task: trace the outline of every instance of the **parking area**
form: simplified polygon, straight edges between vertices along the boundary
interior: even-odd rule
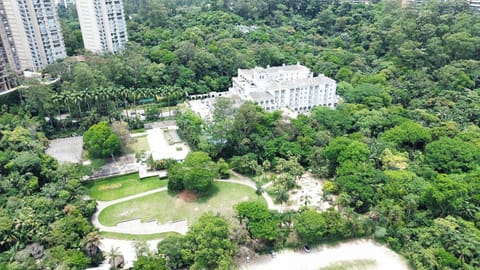
[[[54,158],[61,163],[80,163],[82,159],[82,153],[83,139],[81,135],[76,137],[72,137],[66,138],[56,139],[49,141],[49,146],[46,153]]]

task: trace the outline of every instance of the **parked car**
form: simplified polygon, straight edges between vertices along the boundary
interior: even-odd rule
[[[271,253],[270,251],[272,258],[276,258],[276,252],[273,250],[271,250]]]
[[[310,253],[311,251],[310,247],[308,245],[304,245],[304,249],[306,253]]]

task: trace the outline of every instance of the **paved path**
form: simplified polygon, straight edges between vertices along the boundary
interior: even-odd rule
[[[251,179],[245,176],[232,171],[232,175],[234,175],[239,179],[218,180],[215,181],[223,182],[227,182],[240,184],[248,186],[256,190],[257,188],[256,183]],[[262,192],[262,195],[266,201],[269,209],[274,210],[281,212],[283,211],[281,206],[280,205],[276,205],[273,200],[269,195],[267,192]],[[264,189],[264,190],[274,182],[269,182],[269,183],[262,185],[262,189]]]
[[[150,234],[166,232],[177,232],[185,235],[188,230],[188,223],[185,219],[177,222],[172,222],[164,224],[158,224],[157,221],[152,221],[143,223],[138,219],[120,223],[115,226],[105,226],[100,223],[98,219],[99,213],[108,206],[123,202],[159,192],[167,191],[166,187],[156,189],[134,195],[110,201],[97,201],[97,210],[92,217],[92,224],[101,231],[114,232],[130,234]]]

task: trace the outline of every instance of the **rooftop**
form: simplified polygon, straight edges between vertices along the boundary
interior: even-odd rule
[[[254,100],[270,100],[274,98],[269,92],[263,91],[254,91],[249,94],[252,98]]]

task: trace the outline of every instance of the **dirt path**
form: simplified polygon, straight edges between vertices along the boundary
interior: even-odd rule
[[[392,270],[410,270],[405,259],[388,248],[371,240],[365,240],[363,239],[346,242],[333,246],[328,246],[324,245],[314,249],[309,254],[303,251],[295,251],[287,250],[278,252],[276,258],[266,255],[258,257],[248,263],[240,264],[240,270],[271,270],[269,269],[282,270],[298,269],[307,270],[316,270],[338,263],[344,263],[362,260],[375,261],[372,265],[364,268],[370,270],[381,270],[385,269]]]
[[[100,223],[98,219],[99,213],[108,206],[123,202],[159,192],[162,192],[168,189],[165,187],[160,188],[114,200],[110,201],[97,201],[97,210],[92,217],[92,224],[101,231],[114,232],[132,234],[150,234],[166,232],[177,232],[185,235],[188,230],[188,222],[185,220],[163,224],[158,224],[157,221],[154,221],[143,223],[138,219],[120,223],[115,226],[105,226]]]

